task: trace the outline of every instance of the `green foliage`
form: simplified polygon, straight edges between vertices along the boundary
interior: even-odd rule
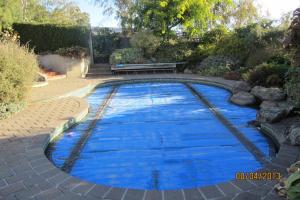
[[[284,43],[285,48],[290,51],[292,55],[293,65],[294,66],[300,67],[300,27],[299,29],[300,23],[300,8],[298,8],[293,12],[293,16],[292,20],[288,33],[285,38]]]
[[[34,48],[36,53],[40,53],[50,51],[55,51],[61,48],[71,47],[74,46],[78,46],[86,48],[88,47],[89,31],[87,27],[69,26],[65,27],[65,26],[52,25],[48,24],[41,24],[37,25],[31,24],[13,24],[13,28],[20,36],[21,44],[29,44],[30,48]]]
[[[3,37],[0,43],[0,107],[0,118],[7,117],[8,113],[16,111],[17,109],[21,107],[20,105],[24,100],[28,91],[32,84],[35,78],[36,73],[38,70],[38,64],[35,55],[27,47],[23,46],[19,46],[18,42],[10,39]]]
[[[62,56],[70,57],[79,59],[84,58],[87,56],[88,56],[88,50],[85,48],[77,46],[72,46],[74,47],[65,48],[61,48],[54,52]]]
[[[22,18],[21,7],[21,2],[19,1],[12,0],[8,0],[6,1],[1,1],[0,4],[0,30],[9,28],[12,24],[14,22],[18,21]]]
[[[176,0],[164,0],[154,1],[144,0],[142,1],[137,1],[135,8],[136,16],[139,16],[135,20],[135,26],[139,29],[147,28],[151,30],[156,34],[162,36],[165,41],[167,40],[172,33],[174,28],[178,26],[182,26],[187,33],[191,36],[199,35],[206,31],[212,21],[217,20],[219,16],[215,15],[213,11],[218,4],[222,3],[225,7],[229,6],[233,2],[230,0],[223,1],[217,0],[209,0],[205,1],[193,0],[184,0],[180,1]]]
[[[300,199],[300,172],[296,172],[292,174],[291,174],[287,180],[286,182],[287,188],[287,194],[289,199],[291,200],[295,200]]]
[[[296,67],[291,67],[288,72],[287,75],[285,87],[285,89],[287,93],[289,100],[290,100],[298,107],[300,107],[300,69]]]
[[[93,34],[93,44],[94,58],[95,62],[97,62],[104,63],[109,62],[109,58],[115,49],[118,49],[120,41],[120,35],[117,33],[113,32],[107,28],[98,28],[100,29],[96,29]]]
[[[87,13],[81,12],[77,5],[67,0],[17,0],[6,0],[0,2],[0,29],[10,29],[13,23],[49,23],[54,24],[79,26],[88,25],[89,21],[89,17]]]
[[[192,58],[194,60],[201,60],[207,57],[216,53],[216,49],[219,44],[219,42],[229,35],[229,31],[223,26],[219,26],[209,31],[204,33],[202,37],[200,37],[200,39],[199,43],[193,53]]]
[[[245,26],[249,25],[258,21],[260,17],[258,8],[257,7],[254,0],[235,0],[234,3],[236,5],[229,7],[227,9],[219,11],[221,16],[222,16],[221,20],[222,24],[223,24],[229,27],[239,28]]]
[[[72,2],[65,1],[61,2],[62,1],[52,4],[52,8],[53,7],[50,12],[48,10],[48,15],[38,18],[40,19],[35,19],[31,22],[56,24],[68,26],[87,26],[89,23],[89,15],[86,13],[81,11],[79,7],[79,6]]]
[[[131,39],[130,42],[133,48],[141,49],[143,53],[143,55],[147,58],[151,58],[157,49],[160,45],[161,41],[160,38],[157,37],[152,34],[152,32],[148,31],[142,31],[134,34]]]
[[[167,43],[162,44],[157,50],[154,55],[158,62],[177,62],[189,60],[191,58],[193,51],[193,43],[192,43],[186,39],[182,38],[177,38],[169,40]]]
[[[276,86],[278,87],[282,87],[284,83],[284,79],[286,74],[288,71],[290,66],[286,65],[281,65],[272,63],[268,64],[267,63],[263,63],[263,64],[257,66],[253,69],[251,69],[247,72],[243,74],[243,79],[247,81],[250,85],[254,86],[256,85],[268,87]]]
[[[203,76],[216,76],[221,77],[225,74],[231,71],[236,67],[237,63],[236,63],[231,59],[229,57],[223,56],[210,56],[206,58],[205,58],[197,68],[197,72]]]
[[[114,52],[110,57],[110,64],[114,65],[119,64],[137,64],[142,63],[144,62],[143,57],[142,51],[140,49],[130,48],[127,48],[123,49],[119,49]]]
[[[199,71],[198,72],[200,75],[205,76],[210,76],[221,77],[225,74],[231,71],[230,67],[226,66],[214,66],[216,67],[211,67],[202,69]]]
[[[15,103],[1,103],[0,101],[0,120],[5,119],[11,116],[12,114],[17,112],[21,110],[25,105],[23,102]]]
[[[238,67],[239,65],[238,61],[230,58],[231,57],[223,56],[209,56],[203,60],[198,68],[199,68],[199,70],[211,68],[218,67],[223,67],[231,69],[234,69]]]
[[[277,54],[282,49],[280,40],[283,36],[284,32],[273,27],[271,22],[265,21],[267,22],[263,22],[252,24],[245,27],[235,29],[234,31],[229,33],[227,36],[222,38],[219,42],[216,48],[215,54],[227,55],[235,58],[239,60],[243,66],[245,65],[251,67],[262,63],[267,61],[271,57]]]

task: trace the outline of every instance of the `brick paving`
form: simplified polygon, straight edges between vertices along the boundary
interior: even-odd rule
[[[53,99],[48,101],[33,103],[24,110],[16,114],[12,117],[6,120],[0,121],[0,199],[61,199],[65,200],[69,199],[74,200],[78,199],[143,200],[184,200],[233,199],[237,200],[256,199],[270,199],[274,200],[279,199],[274,193],[273,188],[275,181],[238,181],[236,180],[216,185],[186,190],[162,191],[151,191],[116,188],[93,184],[81,181],[63,172],[54,166],[46,157],[44,151],[49,140],[53,135],[58,133],[67,128],[75,122],[84,117],[88,110],[88,106],[85,100],[81,98],[72,96],[76,94],[70,92],[92,85],[114,81],[127,81],[135,79],[139,79],[144,80],[148,78],[163,79],[186,79],[202,81],[223,86],[230,89],[235,81],[229,81],[217,78],[205,78],[194,75],[166,74],[156,74],[154,75],[128,75],[112,77],[112,76],[95,79],[84,80],[72,85],[75,80],[66,80],[57,82],[43,88],[34,88],[35,95],[31,96],[32,102],[40,100]],[[300,158],[300,148],[287,145],[288,144],[281,144],[279,152],[272,162],[266,165],[264,170],[279,171],[286,174],[286,167]],[[62,85],[63,81],[66,85]]]

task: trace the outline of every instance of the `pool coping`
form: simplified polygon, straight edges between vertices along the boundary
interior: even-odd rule
[[[196,188],[192,189],[153,191],[118,188],[94,184],[82,181],[63,172],[52,164],[45,156],[45,150],[51,140],[66,129],[84,118],[87,113],[87,109],[83,109],[83,111],[76,114],[73,119],[67,121],[59,126],[53,131],[41,137],[36,137],[32,139],[31,143],[35,145],[30,148],[26,148],[26,158],[20,165],[20,170],[22,171],[23,164],[30,164],[32,173],[36,173],[41,180],[37,182],[38,185],[42,183],[47,183],[43,191],[34,194],[29,197],[32,199],[103,199],[120,200],[127,199],[131,200],[138,199],[172,200],[181,199],[185,200],[194,199],[245,199],[245,197],[255,199],[281,199],[274,194],[273,187],[276,181],[234,180],[210,186]],[[280,144],[280,148],[278,153],[271,163],[258,171],[277,171],[286,176],[286,168],[300,158],[300,148],[286,144]],[[165,81],[187,81],[213,85],[224,88],[231,91],[232,85],[230,85],[218,80],[209,81],[202,78],[147,78],[135,79],[134,77],[126,80],[108,80],[98,84],[94,84],[92,88],[88,87],[86,91],[81,90],[80,96],[86,96],[95,88],[110,84],[134,82]],[[0,178],[0,196],[13,194],[14,188],[20,187],[19,183],[7,184],[2,187]],[[276,135],[271,125],[267,131],[263,129],[264,133],[271,135]],[[28,178],[21,175],[17,177],[21,180]],[[24,191],[31,192],[30,187]],[[20,183],[24,188],[24,183]],[[14,198],[18,199],[15,194]]]

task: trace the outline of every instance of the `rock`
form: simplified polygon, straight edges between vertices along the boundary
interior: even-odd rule
[[[237,93],[232,96],[230,100],[234,103],[242,106],[252,105],[256,103],[256,98],[251,94],[247,92],[242,91],[238,93]]]
[[[288,137],[287,137],[292,145],[300,145],[300,123],[296,124],[295,124],[291,126],[289,130]]]
[[[255,86],[251,91],[251,95],[252,94],[258,98],[262,101],[281,101],[285,99],[286,97],[286,95],[282,89],[276,88],[267,88],[259,86]]]
[[[250,85],[246,82],[242,81],[240,81],[236,82],[233,86],[232,91],[234,94],[242,91],[245,92],[249,92],[251,89]]]
[[[294,107],[287,102],[283,101],[284,102],[276,102],[268,101],[264,101],[260,106],[260,110],[257,115],[257,121],[261,122],[262,123],[274,123],[279,121],[288,116],[293,109]]]
[[[46,82],[47,80],[47,79],[46,75],[43,74],[38,72],[37,74],[36,81],[37,82]]]

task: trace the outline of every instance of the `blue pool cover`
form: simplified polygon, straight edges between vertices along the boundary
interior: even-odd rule
[[[230,131],[212,112],[205,104],[195,97],[183,83],[140,83],[120,85],[116,89],[116,93],[105,108],[102,118],[98,120],[76,161],[70,170],[70,174],[84,180],[104,185],[135,189],[180,189],[211,185],[234,179],[237,172],[247,172],[259,170],[263,166],[255,157]],[[255,119],[256,109],[236,106],[228,101],[230,94],[227,90],[202,84],[190,84],[194,89],[205,97],[229,121],[269,159],[271,148],[266,138],[254,128],[247,125],[248,121]],[[91,122],[94,118],[97,110],[112,89],[112,87],[102,87],[95,90],[87,99],[91,106],[90,113],[82,123],[68,131],[57,141],[52,145],[50,157],[58,167],[62,167],[70,155],[72,150],[80,138],[87,130]]]

